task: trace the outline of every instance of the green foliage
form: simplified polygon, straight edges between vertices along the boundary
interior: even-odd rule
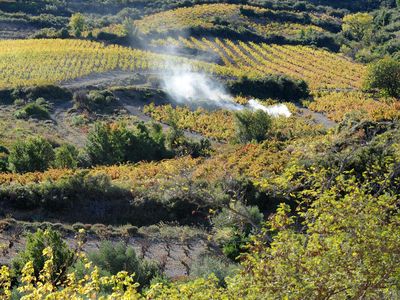
[[[80,109],[91,111],[98,110],[100,111],[105,109],[115,103],[116,99],[112,92],[105,90],[92,90],[88,92],[90,93],[80,92],[74,93],[73,99],[75,108]]]
[[[84,16],[80,13],[76,13],[72,15],[69,22],[69,26],[76,37],[80,37],[82,33],[84,30],[86,21],[85,20]]]
[[[8,167],[8,160],[9,150],[5,147],[1,145],[0,146],[0,172],[4,172],[7,171]]]
[[[93,128],[89,133],[86,147],[86,151],[90,158],[93,164],[103,164],[108,165],[126,162],[137,162],[143,160],[155,160],[164,158],[167,155],[164,143],[164,137],[161,128],[153,125],[150,129],[142,123],[138,124],[132,131],[122,124],[112,124],[96,123]]]
[[[208,278],[212,274],[218,278],[220,286],[226,286],[225,278],[234,275],[238,269],[238,266],[228,261],[218,257],[207,255],[202,255],[191,265],[190,276],[193,278]]]
[[[23,210],[32,209],[39,209],[47,215],[52,214],[56,215],[66,220],[76,220],[77,216],[82,220],[86,217],[89,222],[94,220],[99,221],[96,216],[85,210],[89,209],[88,204],[95,201],[98,203],[102,201],[113,199],[113,200],[122,199],[126,200],[127,195],[129,195],[129,191],[123,191],[112,184],[110,178],[103,174],[91,175],[86,171],[79,171],[71,176],[65,176],[59,180],[55,181],[49,180],[38,184],[22,185],[16,184],[8,186],[0,186],[0,199],[9,206],[14,208]],[[120,208],[115,200],[113,204],[121,210],[128,208],[130,203],[119,203]],[[39,219],[41,214],[37,213],[34,218]],[[65,213],[69,208],[69,214]],[[101,216],[103,221],[105,216]]]
[[[135,281],[139,283],[142,287],[147,286],[154,277],[161,275],[158,266],[154,263],[144,260],[138,258],[133,247],[128,246],[121,242],[114,244],[110,241],[105,241],[101,243],[98,251],[93,251],[88,254],[88,258],[106,274],[116,275],[118,272],[125,271],[131,274],[134,274]]]
[[[247,233],[251,231],[251,229],[256,229],[261,228],[262,222],[264,217],[257,206],[248,206],[244,205],[240,202],[236,202],[228,207],[224,207],[219,213],[212,217],[212,222],[214,229],[235,228],[239,229],[241,232],[245,232]]]
[[[309,95],[309,90],[306,82],[302,80],[296,80],[284,75],[270,75],[262,78],[251,79],[246,77],[243,77],[235,81],[231,81],[229,84],[229,89],[233,94],[238,95],[258,98],[261,99],[267,99],[269,98],[295,102],[301,99],[307,98]]]
[[[378,89],[384,94],[388,96],[400,98],[400,62],[394,59],[390,58],[385,58],[374,63],[369,66],[369,71],[365,81],[364,85],[366,89]]]
[[[39,277],[39,272],[43,269],[46,258],[43,254],[43,250],[48,247],[52,249],[54,257],[54,265],[52,269],[51,278],[56,285],[58,281],[65,280],[65,271],[72,265],[74,258],[74,253],[63,240],[59,233],[50,229],[44,231],[40,229],[34,233],[28,235],[25,247],[25,249],[18,253],[12,262],[13,272],[15,276],[19,276],[23,267],[24,267],[27,262],[32,262],[36,276]]]
[[[205,157],[209,156],[212,151],[210,141],[207,139],[202,139],[198,142],[185,138],[182,131],[175,128],[171,128],[168,133],[166,137],[166,143],[168,148],[177,156],[184,156],[189,155],[195,158],[201,156]]]
[[[134,24],[133,20],[129,18],[125,18],[123,22],[123,29],[124,35],[129,37],[132,39],[136,39],[139,33],[137,28]]]
[[[72,169],[77,167],[78,165],[78,160],[79,152],[76,148],[75,146],[69,144],[65,144],[55,150],[55,158],[53,164],[56,168],[68,168]]]
[[[398,248],[400,228],[399,223],[398,196],[384,193],[378,196],[371,194],[368,185],[358,186],[355,177],[342,175],[336,178],[335,187],[319,191],[317,199],[305,210],[300,213],[299,219],[290,216],[290,207],[282,205],[275,216],[269,223],[270,229],[264,232],[254,244],[245,266],[253,271],[241,280],[242,284],[238,286],[238,290],[247,286],[254,286],[248,289],[249,293],[264,293],[266,298],[284,298],[289,296],[293,299],[320,299],[324,298],[341,299],[353,298],[382,299],[388,298],[397,293],[399,282],[399,265],[400,253]],[[299,232],[293,224],[300,221],[305,231]],[[275,234],[272,243],[265,242],[271,234]]]
[[[34,118],[43,120],[45,119],[49,119],[50,115],[48,110],[49,106],[47,102],[42,98],[38,98],[35,102],[29,103],[15,113],[16,118],[21,119]]]
[[[54,158],[54,153],[52,145],[45,139],[41,137],[34,137],[28,139],[24,141],[17,141],[12,147],[10,151],[9,159],[10,169],[15,172],[21,173],[26,172],[40,171],[44,171],[49,168],[51,163]]]
[[[348,15],[343,18],[343,23],[342,28],[344,32],[350,34],[355,40],[360,41],[367,37],[367,36],[371,35],[373,27],[373,16],[367,13],[357,13]]]
[[[246,110],[235,113],[235,118],[237,134],[237,140],[242,143],[248,143],[253,141],[260,142],[266,140],[268,136],[268,132],[270,128],[272,123],[271,118],[267,113],[261,110],[258,110],[254,112],[247,110]]]
[[[249,240],[248,236],[243,233],[235,232],[235,234],[223,245],[222,250],[223,253],[226,257],[235,262],[238,262],[240,258],[240,255],[244,253],[245,251],[245,246],[248,244]]]

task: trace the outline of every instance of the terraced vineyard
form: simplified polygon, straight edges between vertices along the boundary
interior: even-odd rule
[[[249,30],[262,36],[274,34],[291,35],[299,34],[303,31],[307,31],[311,30],[318,31],[324,31],[323,29],[313,24],[309,24],[281,22],[277,21],[276,12],[272,10],[246,5],[241,6],[232,4],[208,4],[204,5],[197,5],[193,7],[179,8],[147,16],[142,19],[134,22],[141,34],[158,33],[162,33],[175,30],[180,31],[192,28],[201,28],[207,30],[212,29],[217,25],[223,24],[223,21],[232,22],[233,27],[237,27],[241,26]],[[301,14],[295,13],[291,13],[294,17],[301,18]],[[321,16],[312,15],[313,20],[321,18]],[[328,16],[322,16],[325,18],[333,18]],[[257,14],[258,18],[252,17]],[[271,21],[267,16],[271,16]],[[246,15],[245,11],[249,12]]]
[[[161,106],[148,105],[144,108],[144,112],[150,115],[154,119],[158,121],[167,122],[171,115],[174,115],[178,120],[179,127],[182,129],[194,131],[200,133],[204,136],[218,140],[228,140],[233,138],[235,133],[233,115],[230,111],[218,110],[211,112],[200,108],[195,111],[192,111],[185,107],[178,107],[174,110],[171,105]]]
[[[225,67],[179,57],[157,54],[115,45],[107,46],[101,43],[79,40],[44,39],[46,40],[6,40],[0,41],[0,88],[45,84],[49,84],[85,76],[94,73],[100,73],[113,70],[141,71],[167,69],[172,65],[180,65],[187,68],[225,75],[238,73],[238,70],[229,69]]]
[[[365,72],[365,66],[355,63],[340,55],[331,53],[327,51],[304,46],[281,45],[267,44],[263,43],[259,44],[251,42],[247,43],[240,41],[235,42],[228,39],[215,39],[211,40],[204,38],[200,40],[192,37],[188,39],[180,38],[176,40],[170,38],[164,41],[154,41],[159,44],[171,44],[177,47],[186,47],[206,51],[210,51],[218,55],[221,59],[224,65],[241,69],[246,73],[256,77],[265,74],[285,74],[297,78],[306,80],[312,90],[323,89],[356,89],[361,87],[361,82]]]
[[[379,101],[370,96],[360,92],[343,92],[339,93],[325,93],[316,97],[313,102],[310,103],[309,108],[315,111],[324,113],[331,119],[339,122],[343,120],[348,113],[354,112],[358,112],[369,119],[376,121],[396,119],[400,117],[400,103],[394,99],[382,99]]]

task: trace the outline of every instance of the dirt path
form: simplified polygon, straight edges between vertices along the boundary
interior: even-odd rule
[[[116,70],[100,73],[94,73],[87,76],[82,77],[65,81],[60,83],[60,86],[67,88],[72,91],[77,90],[91,88],[89,87],[104,88],[114,86],[121,86],[130,85],[134,81],[136,76],[140,74],[143,75],[157,74],[154,72],[135,72],[129,71]]]
[[[336,122],[331,120],[321,113],[315,112],[307,108],[301,106],[297,106],[298,110],[299,110],[299,114],[305,117],[309,117],[313,119],[317,125],[318,124],[322,125],[326,128],[329,129],[334,127],[338,124]]]
[[[57,130],[65,139],[67,141],[80,147],[83,147],[86,143],[86,136],[81,132],[68,124],[67,119],[68,112],[73,106],[72,102],[65,102],[60,104],[54,104],[53,109],[50,115],[50,117],[56,126]]]

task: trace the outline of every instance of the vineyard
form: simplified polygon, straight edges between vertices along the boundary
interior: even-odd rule
[[[375,99],[361,92],[342,92],[338,93],[326,93],[315,97],[314,101],[309,104],[309,108],[315,111],[324,113],[331,119],[339,122],[343,120],[347,113],[358,112],[362,114],[364,119],[365,118],[376,121],[396,119],[400,117],[400,103],[394,99]]]
[[[144,108],[144,112],[150,115],[154,119],[158,121],[167,122],[169,118],[174,117],[178,122],[178,126],[182,129],[188,130],[200,133],[209,138],[215,139],[220,141],[232,139],[234,137],[235,131],[232,113],[228,111],[218,110],[211,112],[199,107],[196,111],[192,111],[188,108],[184,107],[178,107],[174,110],[171,105],[163,106],[159,106],[149,105]]]
[[[115,45],[107,46],[100,43],[81,40],[68,40],[49,39],[45,40],[6,40],[0,41],[0,88],[46,84],[55,83],[85,76],[94,73],[100,73],[114,70],[139,71],[152,71],[166,69],[170,66],[176,64],[186,68],[225,75],[230,74],[239,74],[240,72],[216,65],[174,56],[157,54]]]
[[[116,166],[101,166],[88,170],[80,169],[76,170],[66,169],[51,169],[47,171],[21,174],[0,173],[0,185],[4,190],[8,187],[23,186],[61,181],[87,171],[89,176],[107,175],[115,185],[137,191],[144,191],[149,194],[151,188],[155,188],[154,192],[163,193],[168,188],[175,190],[180,176],[189,174],[195,180],[203,180],[210,182],[221,179],[225,176],[246,176],[257,184],[265,183],[270,181],[262,177],[268,174],[278,176],[285,168],[286,164],[300,156],[305,149],[312,149],[313,144],[308,137],[299,139],[297,149],[285,149],[280,142],[272,141],[265,144],[237,146],[226,145],[224,152],[217,153],[210,159],[185,157],[157,162],[145,162],[134,165],[129,164]],[[318,141],[322,135],[316,132],[313,141]]]
[[[178,47],[184,47],[212,52],[218,55],[226,67],[238,68],[244,72],[249,76],[258,77],[267,74],[285,74],[295,78],[304,79],[309,85],[312,90],[323,89],[355,89],[360,88],[365,69],[363,65],[355,63],[340,55],[331,53],[327,51],[304,46],[299,46],[283,45],[248,43],[226,39],[215,39],[211,40],[206,38],[198,39],[192,37],[187,39],[184,38],[153,41],[160,45],[168,44]]]
[[[312,89],[359,88],[364,71],[364,66],[352,62],[340,56],[325,51],[302,46],[285,46],[237,42],[229,40],[186,39],[182,38],[172,44],[210,51],[219,55],[225,66],[221,66],[180,57],[158,54],[114,45],[106,46],[100,43],[76,40],[32,40],[0,41],[0,87],[22,86],[54,83],[85,76],[94,73],[100,73],[114,70],[139,71],[153,71],[167,69],[174,64],[194,70],[199,70],[224,76],[242,76],[257,77],[269,74],[282,74],[305,79]]]
[[[38,0],[32,1],[0,0],[0,299],[273,299],[395,299],[399,295],[400,253],[400,87],[399,0],[151,0]]]
[[[207,30],[213,29],[217,25],[222,25],[229,22],[233,28],[237,28],[242,27],[261,36],[266,36],[274,34],[291,35],[297,35],[306,31],[316,31],[321,32],[325,30],[315,25],[289,22],[282,21],[278,23],[273,16],[276,13],[272,10],[246,5],[241,6],[232,4],[210,4],[184,8],[179,8],[147,16],[140,20],[135,21],[135,25],[143,35],[151,33],[164,33],[170,31],[182,31],[194,28],[199,28]],[[317,19],[326,17],[328,16],[321,16],[313,15],[312,18]],[[300,14],[290,13],[300,19]],[[272,20],[267,17],[270,15]],[[245,11],[249,12],[246,15]]]
[[[210,111],[200,108],[192,112],[188,107],[179,107],[173,108],[170,105],[160,106],[149,105],[144,108],[144,112],[150,115],[154,119],[166,123],[172,118],[177,121],[179,128],[199,133],[206,137],[222,142],[233,141],[236,133],[234,116],[232,112],[223,110]],[[312,121],[305,118],[299,117],[295,106],[290,103],[286,103],[292,113],[296,114],[289,118],[273,118],[270,138],[276,140],[282,140],[303,138],[307,136],[315,136],[324,132],[322,125],[315,125]],[[241,101],[244,105],[244,100]]]

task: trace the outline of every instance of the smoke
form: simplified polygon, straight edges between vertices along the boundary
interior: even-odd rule
[[[251,108],[253,110],[262,110],[272,116],[277,117],[279,116],[290,117],[292,114],[289,110],[287,106],[283,104],[272,105],[270,106],[265,106],[253,99],[251,99],[250,101],[249,99],[247,106]]]
[[[164,71],[157,74],[162,88],[169,96],[175,104],[187,106],[193,109],[201,107],[209,110],[218,109],[222,109],[236,111],[247,109],[254,111],[261,110],[275,117],[281,116],[290,117],[291,114],[287,106],[283,104],[268,106],[264,106],[256,100],[252,99],[245,105],[236,103],[223,84],[211,75],[194,71],[191,65],[183,63],[179,65],[175,65],[171,62],[167,62]],[[201,61],[214,62],[219,57],[214,53],[195,52],[191,53],[185,52],[182,48],[171,44],[160,47],[151,47],[149,40],[141,39],[142,48],[151,51],[155,51],[174,56],[183,57]],[[182,33],[178,35],[186,39],[190,37],[190,32]]]
[[[188,106],[193,109],[200,107],[208,109],[224,109],[234,111],[239,111],[245,109],[249,109],[254,111],[259,110],[266,112],[270,115],[276,117],[281,116],[290,117],[291,113],[286,105],[282,104],[267,106],[260,104],[257,100],[251,99],[247,105],[241,105],[235,102],[224,86],[220,82],[205,74],[191,71],[187,68],[182,67],[169,67],[170,71],[164,73],[160,76],[162,88],[176,104]]]
[[[188,71],[181,69],[174,69],[172,72],[163,74],[161,78],[162,88],[177,104],[184,105],[194,108],[199,107],[210,109],[216,109],[239,110],[243,109],[243,106],[234,102],[232,98],[221,83],[209,77],[205,74]]]

